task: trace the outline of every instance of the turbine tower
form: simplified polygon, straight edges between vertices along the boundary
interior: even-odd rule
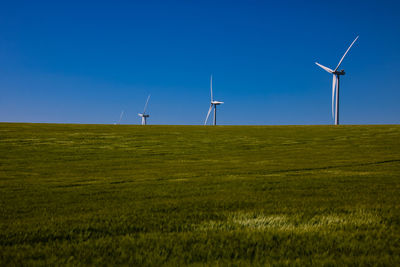
[[[138,113],[138,114],[142,119],[141,118],[141,123],[142,125],[146,125],[147,123],[147,118],[150,116],[147,114],[145,114],[149,99],[150,99],[150,95],[149,95],[145,104],[143,113]]]
[[[333,70],[320,64],[316,62],[315,63],[320,67],[329,73],[333,74],[332,91],[332,117],[333,117],[335,121],[335,125],[339,125],[339,80],[341,75],[345,75],[345,74],[344,70],[342,70],[338,71],[338,69],[346,55],[349,51],[350,49],[357,40],[359,37],[358,35],[351,44],[339,62],[335,70]],[[335,92],[336,94],[336,105],[334,105],[335,101]]]
[[[213,100],[212,83],[212,76],[211,74],[210,82],[211,100],[210,108],[209,108],[205,121],[204,125],[206,125],[208,119],[213,107],[214,107],[214,114],[213,125],[216,125],[216,118],[217,106],[224,103],[224,102],[217,101]]]

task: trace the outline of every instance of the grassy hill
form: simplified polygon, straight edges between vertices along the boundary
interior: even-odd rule
[[[16,124],[0,123],[0,265],[63,264],[118,265],[122,264],[149,265],[217,264],[260,265],[272,264],[309,265],[400,265],[400,125],[372,126],[222,126],[213,127],[191,126],[66,125],[44,124]]]

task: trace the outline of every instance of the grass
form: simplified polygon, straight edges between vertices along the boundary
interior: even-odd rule
[[[374,126],[229,126],[219,127],[181,126],[156,126],[17,124],[0,123],[0,266],[23,265],[232,265],[374,265],[389,266],[400,265],[400,125]]]

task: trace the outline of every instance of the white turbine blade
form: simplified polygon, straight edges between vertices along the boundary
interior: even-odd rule
[[[350,49],[359,37],[360,36],[357,36],[354,41],[353,41],[349,47],[346,51],[345,53],[339,62],[339,63],[336,68],[335,71],[338,69],[346,55]]]
[[[148,102],[150,98],[150,95],[149,95],[146,102],[143,113],[144,115],[147,108]]]
[[[336,89],[337,81],[337,76],[335,75],[333,75],[332,88],[332,117],[334,120],[334,98]]]
[[[207,123],[207,121],[211,112],[212,108],[213,105],[211,104],[206,117],[204,125],[208,124]]]
[[[334,73],[332,72],[334,71],[329,68],[322,65],[317,62],[314,63],[326,71],[330,73]]]
[[[210,85],[211,97],[211,101],[213,101],[213,97],[212,86],[212,76],[211,74],[210,81]]]

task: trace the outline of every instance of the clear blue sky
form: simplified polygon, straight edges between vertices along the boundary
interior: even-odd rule
[[[333,69],[353,39],[360,36],[341,66],[347,73],[341,80],[341,123],[346,124],[373,124],[400,123],[400,1],[172,1],[1,1],[0,9],[0,121],[17,122],[98,123],[114,123],[123,109],[126,114],[121,123],[137,124],[141,122],[136,113],[141,112],[148,94],[152,94],[148,109],[150,113],[149,124],[203,124],[209,105],[209,75],[214,75],[214,92],[216,99],[226,103],[219,108],[218,122],[225,125],[240,124],[331,124],[331,75],[316,66],[315,60]]]

